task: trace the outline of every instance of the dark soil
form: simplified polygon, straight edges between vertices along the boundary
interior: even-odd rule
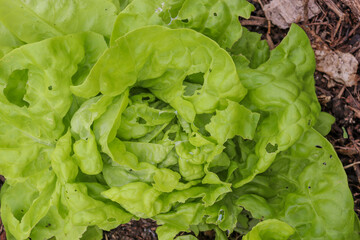
[[[343,84],[335,82],[328,76],[317,71],[315,75],[317,94],[323,110],[335,116],[336,120],[329,135],[327,137],[329,141],[333,144],[346,170],[348,177],[349,185],[354,197],[355,205],[355,210],[360,217],[360,90],[358,86],[351,87],[347,87]],[[360,61],[360,24],[359,20],[351,11],[348,7],[339,0],[316,0],[317,4],[321,7],[321,13],[312,19],[305,22],[297,23],[306,30],[311,30],[321,37],[323,41],[329,45],[333,50],[351,53]],[[156,232],[156,225],[155,221],[142,219],[138,221],[132,221],[117,228],[109,232],[104,232],[104,239],[109,240],[153,240],[157,239]],[[287,32],[274,26],[266,19],[261,5],[266,3],[270,0],[262,0],[260,5],[259,0],[249,0],[256,6],[256,10],[249,20],[241,19],[242,24],[251,30],[263,34],[263,39],[266,39],[271,47],[275,47],[283,39]],[[326,2],[333,2],[337,7],[345,16],[342,20],[329,6]],[[214,239],[215,236],[213,232],[200,233],[199,239]],[[6,239],[4,230],[0,220],[0,240]],[[241,239],[237,234],[233,234],[230,239]],[[0,175],[0,188],[4,180]]]

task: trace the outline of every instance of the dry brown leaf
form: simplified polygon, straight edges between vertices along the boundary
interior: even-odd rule
[[[268,20],[269,20],[275,25],[283,29],[289,28],[290,25],[299,21],[304,21],[304,6],[305,0],[274,0],[269,3],[265,5],[263,9]],[[309,19],[320,13],[320,8],[315,4],[315,0],[310,0],[308,3],[308,19]]]
[[[337,152],[347,156],[352,156],[357,154],[357,150],[355,148],[345,147],[336,147]]]
[[[360,0],[341,0],[343,3],[347,5],[358,19],[360,19]]]
[[[347,86],[352,86],[356,85],[357,81],[359,81],[359,77],[356,73],[358,68],[359,63],[353,55],[349,53],[345,53],[338,51],[333,51],[329,48],[323,47],[318,48],[314,49],[317,63],[317,70],[325,73],[335,80],[339,82],[343,82]]]
[[[312,46],[314,50],[317,64],[316,69],[321,72],[325,73],[331,78],[338,82],[343,83],[349,87],[356,85],[360,78],[357,74],[359,63],[355,57],[355,56],[349,53],[345,53],[338,51],[334,51],[316,34],[312,31],[305,27],[305,29],[311,41]]]

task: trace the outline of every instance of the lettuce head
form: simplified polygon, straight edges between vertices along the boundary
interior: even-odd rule
[[[330,115],[321,112],[314,85],[315,58],[308,38],[300,27],[293,25],[285,39],[272,52],[259,35],[243,28],[238,21],[239,16],[248,18],[254,7],[245,0],[60,0],[0,0],[0,174],[7,178],[1,190],[1,216],[9,240],[36,239],[102,239],[102,230],[108,231],[132,219],[151,218],[158,222],[157,236],[163,240],[174,239],[179,232],[215,230],[218,239],[226,239],[234,230],[248,240],[283,239],[359,240],[359,221],[353,210],[353,201],[342,166],[331,144],[324,138],[334,120]],[[177,239],[194,239],[182,236]]]

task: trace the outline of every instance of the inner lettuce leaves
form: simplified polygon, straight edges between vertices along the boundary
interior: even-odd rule
[[[0,192],[1,216],[8,239],[102,239],[102,230],[108,231],[132,219],[151,218],[158,222],[157,236],[162,240],[173,239],[180,232],[215,230],[217,239],[227,239],[234,230],[248,240],[283,239],[359,239],[359,221],[353,209],[353,201],[342,166],[331,144],[323,137],[330,131],[334,118],[321,112],[314,86],[315,59],[309,40],[301,28],[293,25],[284,41],[272,51],[259,35],[241,27],[238,16],[248,18],[254,7],[246,1],[212,0],[140,0],[12,1],[0,0],[0,174],[7,178]],[[187,235],[175,239],[195,239]]]

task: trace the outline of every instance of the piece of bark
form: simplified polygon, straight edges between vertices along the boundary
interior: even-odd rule
[[[360,0],[340,0],[349,7],[354,15],[360,20]]]
[[[263,9],[268,20],[269,20],[275,25],[283,29],[287,29],[293,23],[306,20],[304,18],[305,0],[274,0],[269,3],[265,5]],[[315,0],[309,0],[307,14],[308,12],[308,20],[321,12],[320,8],[316,5]]]
[[[314,50],[317,64],[316,69],[321,72],[326,73],[331,78],[338,82],[343,83],[349,87],[356,85],[360,78],[357,74],[359,63],[356,58],[352,54],[348,53],[344,53],[339,51],[334,51],[318,36],[312,31],[308,29],[305,29],[311,41],[312,46]]]

